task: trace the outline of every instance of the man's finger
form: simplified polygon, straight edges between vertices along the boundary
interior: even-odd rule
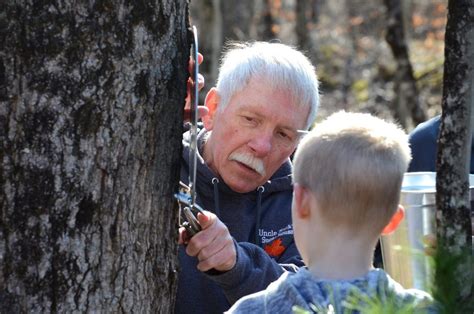
[[[203,261],[210,258],[215,255],[222,250],[229,244],[233,244],[232,240],[228,241],[226,237],[217,235],[213,238],[211,242],[213,244],[202,248],[200,252],[198,253],[197,257],[199,261]]]
[[[205,106],[198,106],[198,118],[201,118],[205,116],[209,113],[209,109]],[[191,118],[191,109],[187,108],[185,108],[183,117],[184,121],[189,121]]]
[[[200,212],[202,213],[198,213],[197,218],[202,229],[206,229],[216,222],[215,215],[209,212]]]
[[[179,233],[178,244],[182,244],[186,245],[189,241],[190,237],[189,237],[187,232],[185,228],[184,227],[180,227],[179,229]]]
[[[214,255],[205,260],[198,262],[197,268],[201,271],[207,271],[211,269],[215,269],[219,271],[227,271],[233,268],[235,264],[236,259],[235,258],[236,255],[234,247],[232,243],[232,246],[226,246],[221,250]]]
[[[188,70],[191,74],[192,73],[195,61],[191,58],[190,57],[188,64]],[[203,61],[203,55],[200,53],[198,53],[198,64],[200,65]]]
[[[198,89],[201,90],[204,86],[205,85],[205,81],[204,76],[199,73],[198,76]]]

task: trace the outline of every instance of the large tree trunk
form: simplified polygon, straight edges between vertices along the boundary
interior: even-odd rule
[[[453,265],[452,276],[455,282],[453,286],[439,281],[446,269],[437,268],[437,287],[445,294],[453,293],[442,289],[452,289],[456,287],[459,294],[453,302],[454,306],[461,305],[472,299],[472,280],[473,276],[472,261],[470,261],[472,241],[471,236],[470,210],[468,177],[471,140],[471,125],[470,120],[473,103],[474,61],[474,7],[471,0],[450,0],[448,6],[448,18],[445,39],[445,57],[441,122],[438,143],[437,168],[437,181],[436,185],[437,193],[437,233],[441,248],[449,256],[460,256],[459,263]],[[462,257],[467,256],[467,260]],[[472,312],[472,307],[468,312]]]
[[[418,95],[418,91],[415,80],[406,42],[402,11],[402,3],[398,0],[384,0],[388,17],[386,39],[392,51],[398,66],[395,77],[395,100],[393,106],[395,117],[404,127],[410,126],[414,126],[426,120],[426,115],[420,103]]]
[[[182,107],[185,98],[190,38],[187,32],[187,4],[183,1],[168,0],[144,1],[3,1],[0,17],[0,313],[100,312],[154,313],[172,311],[176,281],[177,259],[176,205],[171,196],[176,189],[180,164]]]

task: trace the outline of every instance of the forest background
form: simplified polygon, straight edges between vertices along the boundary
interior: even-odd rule
[[[191,22],[198,27],[200,50],[205,58],[200,70],[207,81],[201,95],[201,104],[209,88],[214,86],[218,71],[219,61],[225,43],[230,40],[246,41],[261,40],[275,40],[298,47],[312,60],[320,80],[321,102],[317,122],[332,113],[342,109],[361,112],[369,112],[380,117],[396,120],[409,132],[419,123],[440,113],[442,88],[447,0],[414,0],[396,1],[384,0],[353,1],[339,0],[328,1],[316,0],[244,0],[240,1],[192,0],[191,5]],[[394,44],[387,42],[387,35],[395,30],[396,38],[391,40]],[[398,13],[402,19],[392,19]],[[402,57],[406,51],[407,58]]]

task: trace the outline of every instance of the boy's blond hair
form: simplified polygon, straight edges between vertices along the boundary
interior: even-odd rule
[[[294,182],[303,186],[312,191],[315,196],[323,218],[335,226],[346,225],[355,232],[366,230],[372,235],[378,235],[387,224],[397,209],[403,175],[407,169],[411,156],[407,135],[398,126],[368,114],[358,113],[350,113],[342,111],[332,115],[318,125],[302,140],[295,154],[293,178]]]

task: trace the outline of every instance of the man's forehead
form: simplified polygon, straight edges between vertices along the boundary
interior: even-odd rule
[[[282,86],[277,86],[258,77],[254,77],[240,90],[234,93],[225,107],[234,107],[231,111],[238,112],[247,111],[261,116],[266,118],[273,115],[277,120],[285,122],[284,125],[292,128],[305,128],[309,111],[309,106],[305,106],[298,103],[299,99],[291,88]],[[294,120],[303,120],[302,124],[298,121]]]

